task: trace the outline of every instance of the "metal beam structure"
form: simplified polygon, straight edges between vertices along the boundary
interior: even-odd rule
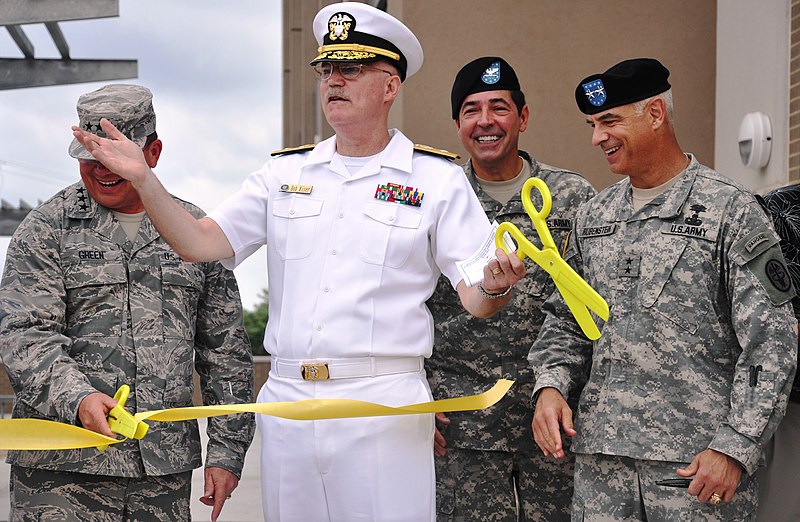
[[[0,90],[102,81],[136,78],[138,74],[138,65],[136,60],[77,60],[37,59],[33,60],[0,58]]]
[[[45,26],[52,38],[61,56],[64,60],[68,60],[70,58],[69,53],[69,47],[63,34],[57,22],[45,22]]]
[[[17,45],[20,50],[27,59],[34,59],[34,47],[21,27],[17,25],[7,25],[6,28],[11,37]]]
[[[0,90],[137,78],[138,74],[138,62],[133,60],[72,59],[68,43],[58,22],[115,17],[119,16],[119,0],[0,0],[0,27],[5,27],[22,54],[24,58],[0,57]],[[44,24],[60,55],[61,59],[48,59],[36,58],[34,46],[21,26],[29,24]],[[15,207],[3,199],[0,203],[0,236],[10,236],[32,207],[21,200],[19,207]],[[0,171],[3,164],[0,158]]]
[[[115,17],[119,16],[119,0],[1,0],[0,5],[0,25],[18,24],[27,24],[102,18]]]
[[[71,59],[69,46],[58,22],[65,21],[114,17],[119,16],[119,0],[0,0],[0,26],[4,26],[23,55],[23,59],[0,57],[0,90],[126,79],[136,78],[138,74],[138,65],[136,60]],[[44,23],[62,59],[36,59],[34,46],[25,33],[21,25]]]

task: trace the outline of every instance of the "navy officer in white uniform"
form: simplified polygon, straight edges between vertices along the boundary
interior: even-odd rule
[[[323,7],[312,22],[320,53],[311,63],[320,80],[319,91],[323,112],[337,135],[314,146],[281,152],[246,179],[241,190],[204,218],[197,220],[174,203],[144,162],[140,151],[106,123],[111,140],[74,131],[94,157],[133,183],[161,234],[181,256],[192,261],[220,259],[231,269],[265,244],[267,248],[270,316],[264,346],[272,358],[271,373],[258,398],[261,402],[335,398],[359,399],[394,406],[431,400],[423,363],[432,352],[433,321],[425,304],[442,272],[457,290],[464,308],[476,316],[489,317],[509,301],[513,284],[526,274],[522,261],[499,250],[483,270],[483,283],[468,288],[455,265],[477,251],[492,229],[462,170],[433,150],[417,147],[397,129],[388,129],[388,113],[404,82],[422,67],[423,51],[415,35],[397,19],[364,3],[344,2]],[[258,415],[262,443],[262,495],[266,521],[434,521],[435,487],[432,447],[433,415],[422,415],[310,421],[294,421]]]

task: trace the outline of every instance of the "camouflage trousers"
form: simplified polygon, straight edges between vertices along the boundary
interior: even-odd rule
[[[732,502],[721,504],[715,507],[701,502],[682,488],[660,486],[654,483],[662,479],[680,478],[674,470],[685,467],[688,463],[643,460],[598,454],[577,454],[575,464],[575,491],[573,499],[572,522],[628,522],[633,521],[666,522],[690,521],[695,522],[736,522],[755,521],[758,488],[756,481],[744,474]]]
[[[448,447],[445,456],[436,458],[437,522],[464,522],[468,521],[485,522],[503,522],[532,521],[551,522],[568,521],[572,494],[573,454],[569,453],[564,459],[557,461],[552,458],[546,458],[538,452],[534,454],[476,450]]]
[[[78,521],[95,522],[162,521],[167,522],[190,521],[191,471],[171,475],[137,478],[97,476],[68,472],[27,468],[14,465],[11,469],[10,488],[10,522],[47,521]]]

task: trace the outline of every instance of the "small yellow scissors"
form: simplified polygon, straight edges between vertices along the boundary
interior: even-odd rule
[[[609,320],[609,310],[607,302],[577,273],[565,262],[559,253],[545,221],[552,208],[552,198],[549,189],[543,180],[533,176],[527,180],[523,186],[521,193],[522,202],[536,229],[542,244],[542,250],[534,245],[514,224],[507,222],[500,223],[495,235],[496,246],[508,252],[503,240],[504,233],[508,232],[517,244],[516,255],[522,260],[529,257],[547,272],[553,279],[557,288],[586,336],[592,340],[598,339],[601,334],[590,313],[589,308],[605,321]],[[534,186],[538,189],[542,197],[543,204],[541,210],[537,210],[531,199],[531,192]]]
[[[107,416],[108,423],[112,432],[119,434],[126,438],[131,438],[142,439],[148,431],[149,426],[144,422],[138,420],[124,409],[130,390],[128,385],[123,384],[115,394],[114,398],[119,403],[111,409]],[[105,451],[108,445],[96,446],[101,451]]]

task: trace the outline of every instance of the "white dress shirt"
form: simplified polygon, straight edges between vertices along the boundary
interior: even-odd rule
[[[391,129],[391,141],[383,151],[352,176],[337,153],[335,136],[318,144],[312,151],[275,157],[247,178],[241,190],[209,214],[225,233],[236,254],[223,263],[231,269],[266,243],[269,279],[269,319],[264,343],[268,354],[291,359],[379,356],[430,356],[433,342],[433,323],[425,302],[431,295],[441,272],[456,286],[461,279],[455,263],[472,255],[490,233],[490,225],[461,168],[440,157],[415,151],[412,142],[396,129]],[[391,182],[423,193],[419,206],[377,199],[376,191]],[[282,185],[312,186],[310,193],[280,191]]]

